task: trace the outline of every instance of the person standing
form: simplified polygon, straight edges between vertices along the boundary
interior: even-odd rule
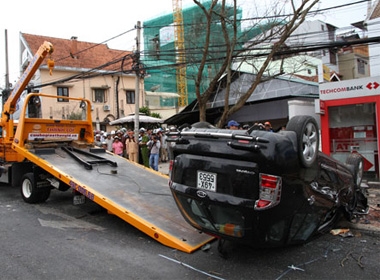
[[[111,152],[113,151],[112,148],[113,140],[110,133],[105,133],[106,138],[105,138],[104,142],[108,143],[107,144],[107,150]]]
[[[142,128],[138,131],[140,132],[141,140],[140,142],[139,140],[139,145],[141,150],[142,162],[145,167],[149,167],[149,152],[147,144],[149,140],[149,137],[145,134],[146,130],[143,128]]]
[[[133,161],[138,163],[138,154],[139,146],[136,140],[135,141],[134,133],[133,131],[129,129],[127,132],[127,137],[125,140],[126,154],[129,160]]]
[[[120,141],[123,143],[124,147],[123,152],[123,156],[126,158],[128,158],[128,153],[127,153],[125,144],[126,140],[129,136],[128,137],[127,129],[123,127],[123,128],[120,129],[121,134]]]
[[[112,130],[110,134],[111,136],[112,142],[113,140],[116,135],[116,134],[115,130]]]
[[[147,145],[150,151],[149,162],[149,166],[153,169],[157,171],[158,171],[158,165],[160,149],[161,144],[157,136],[158,135],[152,135],[152,139],[147,143]]]
[[[98,147],[102,147],[102,143],[100,134],[96,134],[95,136],[94,145]]]
[[[230,120],[227,125],[229,129],[234,130],[238,130],[239,128],[239,126],[240,124],[234,120]]]
[[[122,142],[121,142],[119,137],[117,136],[115,136],[114,139],[114,141],[112,145],[113,150],[113,154],[114,153],[120,156],[123,156],[123,150],[124,146]]]
[[[270,122],[268,120],[266,123],[265,121],[264,127],[265,125],[265,130],[271,132],[273,132],[273,130]]]
[[[104,135],[105,133],[105,131],[100,131],[100,136],[101,142],[104,142],[106,136]]]
[[[165,132],[162,132],[161,141],[161,162],[163,162],[164,163],[168,161],[168,157],[167,142],[167,136]]]

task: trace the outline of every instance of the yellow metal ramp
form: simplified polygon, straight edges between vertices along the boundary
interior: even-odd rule
[[[96,154],[111,162],[115,162],[117,166],[105,163],[96,163],[91,165],[92,169],[87,168],[72,158],[63,149],[57,148],[41,153],[37,150],[32,153],[25,150],[23,154],[28,158],[49,172],[68,184],[91,200],[95,202],[159,242],[167,246],[189,253],[193,252],[205,244],[213,240],[214,238],[195,229],[188,224],[181,215],[172,197],[168,183],[168,177],[147,169],[140,165],[132,163],[125,159],[106,152]]]

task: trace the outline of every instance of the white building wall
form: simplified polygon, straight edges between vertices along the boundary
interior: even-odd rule
[[[294,100],[290,100],[289,102],[288,100],[289,119],[297,115],[307,115],[311,116],[315,118],[317,122],[319,127],[320,127],[320,116],[316,113],[315,108],[315,104],[314,100],[310,101]]]
[[[299,26],[293,33],[289,39],[287,41],[294,43],[300,42],[301,43],[307,43],[314,42],[323,41],[325,42],[329,40],[328,35],[328,30],[325,22],[319,21],[320,20],[316,20],[314,21],[306,21]]]
[[[369,49],[370,69],[370,75],[371,77],[380,76],[380,45],[378,44],[369,44]],[[369,38],[379,36],[380,17],[372,20],[367,21],[368,35]]]
[[[334,31],[329,31],[328,25],[324,22],[319,20],[315,20],[313,21],[306,21],[297,28],[286,42],[288,44],[309,44],[314,42],[319,43],[333,42],[337,39]],[[338,65],[330,63],[330,52],[326,49],[314,52],[314,57],[321,59],[323,64],[328,65],[329,68],[334,71],[339,72]]]

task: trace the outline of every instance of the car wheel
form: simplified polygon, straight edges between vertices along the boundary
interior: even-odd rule
[[[292,131],[296,132],[297,138],[297,146],[298,154],[300,162],[303,167],[311,167],[315,162],[318,154],[319,144],[319,133],[318,126],[316,121],[313,117],[309,116],[295,116],[289,121],[286,127],[286,130]]]
[[[33,173],[26,173],[23,177],[21,181],[22,182],[21,187],[21,195],[24,201],[31,204],[43,202],[47,200],[50,195],[50,190],[49,188],[39,189],[36,187]]]
[[[346,162],[346,164],[352,166],[352,170],[354,178],[355,183],[358,188],[359,188],[363,178],[364,168],[363,157],[356,153],[352,153],[347,157]]]

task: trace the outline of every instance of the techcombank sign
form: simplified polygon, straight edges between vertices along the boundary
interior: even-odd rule
[[[359,79],[350,80],[338,82],[334,82],[324,83],[319,85],[319,92],[320,100],[331,100],[351,98],[362,97],[367,96],[380,95],[380,76],[376,77],[371,77]]]

